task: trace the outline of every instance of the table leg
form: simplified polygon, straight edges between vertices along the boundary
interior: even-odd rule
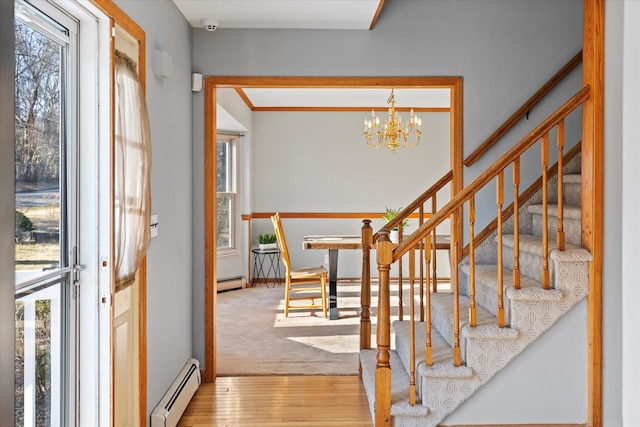
[[[329,320],[338,320],[337,297],[337,276],[338,254],[338,249],[329,249]]]

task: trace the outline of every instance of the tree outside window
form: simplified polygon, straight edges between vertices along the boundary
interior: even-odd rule
[[[237,196],[236,183],[236,143],[237,137],[232,135],[217,134],[217,187],[217,200],[216,215],[217,226],[216,230],[217,246],[218,250],[226,250],[235,248],[235,236],[236,200]]]

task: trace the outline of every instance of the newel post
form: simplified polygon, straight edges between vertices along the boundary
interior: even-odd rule
[[[391,426],[391,388],[390,345],[390,266],[392,259],[392,250],[393,246],[389,238],[388,230],[381,230],[377,245],[377,257],[379,276],[378,309],[377,332],[377,354],[375,400],[375,427]]]
[[[371,220],[363,219],[362,236],[362,254],[363,258],[362,263],[361,298],[360,342],[360,349],[367,349],[371,348],[371,324],[370,317],[371,295],[371,276],[370,255],[373,237],[373,231],[371,225]]]

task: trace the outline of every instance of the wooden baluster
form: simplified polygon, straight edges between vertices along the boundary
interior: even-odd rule
[[[563,219],[563,209],[564,205],[563,196],[563,156],[565,123],[563,118],[558,124],[557,137],[557,148],[558,152],[557,169],[558,201],[557,200],[558,214],[557,246],[558,250],[563,251],[565,250],[565,237]]]
[[[371,220],[363,219],[362,236],[362,253],[363,257],[362,266],[361,301],[360,337],[360,349],[367,349],[371,348],[371,325],[370,316],[371,294],[371,274],[370,257],[373,235],[373,231],[371,225]]]
[[[432,284],[433,292],[436,293],[438,292],[437,285],[437,260],[436,241],[437,243],[436,236],[436,228],[434,228],[432,234],[432,244],[429,248],[432,252],[432,274],[433,280]],[[437,210],[436,194],[434,194],[432,198],[432,214],[436,214]],[[452,220],[452,224],[454,223]]]
[[[381,230],[377,245],[377,259],[379,275],[378,309],[377,332],[377,344],[375,392],[375,427],[391,426],[391,372],[389,351],[390,347],[390,265],[392,261],[392,252],[393,246],[389,238],[388,230]]]
[[[469,291],[470,304],[469,307],[469,322],[471,327],[476,327],[476,312],[475,289],[475,259],[474,236],[475,208],[474,197],[473,195],[469,201],[469,260],[470,264]]]
[[[453,283],[454,305],[454,323],[453,327],[454,339],[453,356],[454,360],[453,362],[454,366],[460,366],[461,362],[460,339],[459,334],[460,330],[459,313],[459,297],[458,274],[458,249],[459,243],[454,241],[453,245],[451,274]],[[453,217],[452,222],[453,224]]]
[[[426,268],[426,281],[425,304],[425,332],[426,336],[425,355],[425,362],[428,366],[432,366],[433,363],[432,356],[431,327],[431,306],[430,302],[431,298],[430,274],[431,250],[427,249],[424,252]],[[431,237],[427,234],[425,237],[425,248],[430,248],[431,246]]]
[[[548,186],[547,177],[548,157],[549,135],[548,133],[543,136],[542,147],[541,165],[542,169],[542,201],[543,205],[542,212],[542,254],[543,258],[542,275],[542,283],[543,289],[550,289],[550,283],[548,259],[548,254],[549,250],[548,245]]]
[[[419,266],[420,282],[420,307],[419,305],[420,313],[420,321],[423,322],[424,320],[424,288],[425,284],[424,275],[424,265],[423,261],[424,257],[424,251],[426,247],[426,244],[421,244],[419,250],[419,256],[420,262]],[[419,211],[419,218],[418,222],[420,227],[424,222],[424,204],[421,204]]]
[[[519,194],[520,172],[520,158],[518,157],[513,163],[513,210],[514,220],[513,224],[514,248],[514,258],[513,281],[515,289],[520,289],[521,285],[521,274],[519,264],[519,234],[520,236],[519,227]]]
[[[398,304],[399,304],[398,309],[398,316],[400,321],[403,321],[404,308],[403,305],[404,304],[403,299],[403,261],[401,257],[398,261]],[[402,223],[400,223],[398,227],[398,242],[401,243],[403,239],[403,232]]]
[[[503,297],[503,289],[504,285],[503,280],[503,228],[502,207],[504,200],[504,171],[500,171],[497,177],[497,190],[496,194],[497,212],[497,237],[498,241],[497,266],[497,278],[498,282],[497,289],[497,316],[498,326],[501,328],[505,327],[505,319]]]
[[[415,363],[415,294],[414,290],[415,282],[415,249],[412,248],[409,252],[409,269],[410,303],[410,400],[410,405],[416,405]]]

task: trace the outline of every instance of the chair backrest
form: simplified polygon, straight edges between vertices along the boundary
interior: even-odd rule
[[[281,253],[281,258],[285,266],[287,275],[289,275],[291,270],[290,258],[282,224],[281,219],[278,212],[274,214],[271,218],[276,236],[278,245],[280,249]]]

